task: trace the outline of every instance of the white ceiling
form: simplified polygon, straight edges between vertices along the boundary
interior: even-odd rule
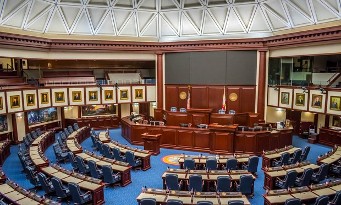
[[[42,33],[77,35],[91,35],[121,37],[147,37],[159,41],[172,41],[208,38],[210,39],[256,37],[270,36],[279,31],[334,21],[340,21],[341,13],[341,5],[340,0],[0,0],[0,26]]]

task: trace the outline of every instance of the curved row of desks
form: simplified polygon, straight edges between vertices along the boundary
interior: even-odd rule
[[[116,148],[118,148],[119,149],[121,153],[125,154],[128,151],[134,153],[134,156],[142,160],[142,170],[144,170],[144,171],[150,168],[151,168],[150,161],[151,153],[148,151],[130,147],[111,140],[107,134],[105,133],[107,132],[100,132],[99,135],[99,139],[103,144],[107,144],[111,149]]]
[[[309,187],[304,187],[294,188],[289,190],[285,189],[270,191],[266,194],[264,196],[264,205],[283,205],[287,199],[296,198],[300,198],[303,203],[314,203],[317,197],[324,195],[332,197],[332,196],[336,194],[336,192],[341,190],[341,180],[337,180],[332,182],[328,184],[319,184],[313,185]]]
[[[241,153],[246,153],[250,154],[261,155],[264,150],[271,150],[291,145],[292,129],[286,129],[275,131],[237,131],[237,126],[235,125],[228,126],[224,125],[209,125],[208,128],[185,127],[175,126],[154,126],[147,124],[136,124],[127,117],[121,119],[122,129],[122,136],[132,144],[141,145],[143,144],[142,133],[157,134],[161,134],[160,145],[161,147],[205,152],[222,154]]]
[[[341,146],[335,146],[331,152],[325,156],[323,157],[318,158],[317,163],[320,164],[324,163],[329,164],[333,164],[339,161],[340,159],[341,161]]]
[[[218,193],[214,192],[197,192],[193,194],[189,191],[171,191],[159,189],[152,189],[148,188],[141,193],[137,198],[138,203],[141,199],[146,198],[154,198],[158,205],[162,205],[166,204],[168,200],[174,199],[182,201],[184,205],[188,205],[197,204],[198,201],[209,201],[213,203],[213,205],[226,205],[230,201],[236,200],[240,200],[244,202],[244,205],[250,205],[250,203],[246,196],[241,194],[240,192],[222,192]]]
[[[271,151],[263,152],[262,157],[262,168],[269,167],[272,165],[273,161],[278,159],[282,157],[280,156],[285,152],[289,153],[291,155],[297,150],[301,148],[294,147],[291,145],[280,149],[276,149]]]

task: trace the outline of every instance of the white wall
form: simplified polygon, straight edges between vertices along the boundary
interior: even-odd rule
[[[130,104],[121,104],[121,116],[122,118],[130,115],[131,114],[130,111]]]
[[[64,111],[64,115],[66,119],[74,119],[78,118],[78,113],[79,107],[77,106],[68,106],[70,107],[65,107]]]
[[[270,57],[282,57],[293,56],[312,55],[331,54],[340,53],[341,48],[341,44],[340,44],[334,43],[336,44],[324,45],[318,45],[302,46],[290,48],[286,48],[275,50],[271,50],[270,53]]]
[[[15,114],[16,122],[17,127],[16,127],[18,135],[18,141],[22,141],[24,136],[25,136],[26,132],[25,131],[25,123],[24,112],[19,112]]]
[[[286,118],[286,110],[281,108],[277,108],[268,106],[267,109],[266,118],[266,122],[270,123],[274,123],[280,121],[284,121]]]

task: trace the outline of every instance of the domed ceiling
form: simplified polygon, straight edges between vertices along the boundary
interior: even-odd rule
[[[93,35],[119,37],[143,37],[157,41],[171,41],[201,39],[242,38],[271,36],[280,31],[287,30],[334,21],[339,23],[341,15],[340,0],[0,0],[0,26],[13,28],[41,33],[76,35]]]

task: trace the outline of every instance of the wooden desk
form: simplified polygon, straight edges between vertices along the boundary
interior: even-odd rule
[[[8,140],[2,141],[0,143],[0,167],[3,164],[6,159],[10,154],[10,140],[6,139]]]
[[[161,134],[153,134],[143,133],[142,136],[142,138],[144,142],[144,149],[149,151],[154,155],[158,155],[160,152],[160,140]]]
[[[337,130],[329,128],[323,127],[321,128],[320,129],[318,141],[319,143],[330,146],[334,146],[335,144],[341,146],[341,130]]]
[[[324,163],[329,164],[333,164],[337,162],[339,160],[341,160],[341,146],[336,146],[335,148],[334,146],[332,153],[331,153],[327,156],[326,157],[318,158],[317,163],[320,164]]]
[[[262,168],[268,167],[272,167],[272,164],[274,160],[276,160],[280,159],[282,153],[283,154],[284,152],[288,152],[291,156],[296,150],[301,149],[292,146],[288,146],[283,148],[270,151],[267,151],[263,153],[262,158],[263,159],[262,164]]]
[[[141,199],[146,198],[154,198],[156,201],[158,205],[165,204],[168,200],[173,199],[181,200],[182,201],[184,205],[188,205],[197,204],[198,201],[209,201],[213,203],[215,205],[221,205],[228,204],[229,201],[236,200],[243,200],[245,205],[250,205],[250,203],[248,199],[243,195],[239,192],[220,192],[222,193],[218,194],[215,192],[197,192],[193,195],[188,191],[173,191],[167,192],[167,190],[157,189],[150,189],[150,188],[145,191],[141,193],[140,194],[137,198],[138,203]]]
[[[294,170],[298,172],[298,174],[302,174],[306,168],[311,168],[314,170],[320,169],[319,168],[319,166],[314,164],[307,164],[307,165],[291,168],[285,169],[287,168],[276,170],[268,171],[264,171],[265,176],[264,179],[264,189],[272,190],[275,186],[275,182],[277,177],[282,178],[284,178],[288,171]],[[286,166],[289,167],[291,166]]]

